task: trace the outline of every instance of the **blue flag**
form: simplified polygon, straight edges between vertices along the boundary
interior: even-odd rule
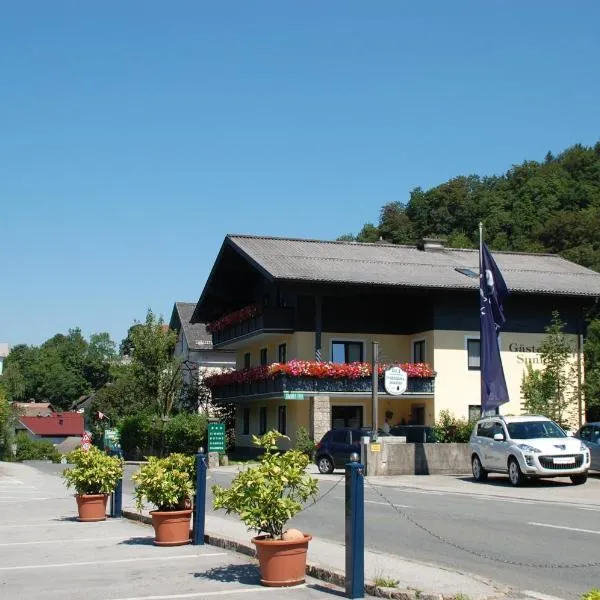
[[[480,282],[480,303],[481,337],[480,343],[481,351],[482,396],[481,400],[482,414],[496,409],[500,405],[509,401],[509,397],[502,365],[498,341],[498,334],[501,327],[505,322],[502,304],[509,291],[503,278],[487,246],[483,243],[482,248]]]

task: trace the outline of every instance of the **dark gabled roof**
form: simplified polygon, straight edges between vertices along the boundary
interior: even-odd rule
[[[196,307],[196,303],[176,302],[174,306],[170,322],[170,328],[178,331],[182,329],[190,350],[212,350],[212,336],[206,330],[206,325],[203,323],[191,323],[190,321]]]
[[[456,270],[464,267],[478,273],[478,251],[470,249],[446,249],[439,251],[423,251],[413,246],[308,240],[240,235],[231,235],[225,238],[273,280],[324,282],[427,288],[476,289],[479,281]],[[581,296],[600,296],[600,274],[555,255],[511,252],[492,252],[510,290],[515,292]]]

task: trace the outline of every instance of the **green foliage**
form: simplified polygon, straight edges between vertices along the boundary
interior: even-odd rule
[[[315,498],[318,490],[318,481],[305,472],[310,461],[306,454],[297,450],[292,450],[282,453],[278,451],[277,441],[286,437],[276,431],[271,431],[260,437],[253,436],[253,443],[264,450],[259,464],[239,472],[233,480],[229,489],[216,485],[212,487],[215,509],[224,509],[227,514],[236,513],[248,528],[259,533],[264,532],[273,538],[281,538],[286,522],[302,509],[302,504],[310,498]]]
[[[581,600],[600,600],[600,589],[598,588],[592,588],[592,589],[585,593],[581,596]]]
[[[169,419],[162,419],[155,415],[146,413],[125,417],[120,423],[119,428],[121,439],[121,444],[125,457],[130,460],[138,460],[154,455],[162,456],[173,452],[196,453],[200,446],[206,446],[207,420],[205,416],[197,413],[182,413]]]
[[[114,490],[119,479],[123,478],[123,462],[119,457],[109,456],[92,445],[88,451],[78,448],[67,455],[68,462],[74,466],[65,470],[63,476],[69,488],[73,487],[78,495],[89,494],[108,494]]]
[[[9,402],[3,389],[0,386],[0,460],[12,460],[12,445],[14,437],[14,424],[16,420],[16,416]]]
[[[304,427],[299,427],[296,432],[296,442],[295,449],[305,454],[312,460],[313,453],[316,447],[314,440],[310,436],[308,430]]]
[[[145,500],[156,506],[159,511],[181,510],[187,507],[194,493],[195,479],[195,457],[175,453],[165,458],[150,457],[147,464],[143,466],[133,477],[135,484],[135,496],[137,509],[142,511]]]
[[[595,421],[600,420],[600,320],[592,320],[587,329],[587,335],[584,348],[585,362],[585,382],[583,387],[585,398],[587,421]]]
[[[576,365],[570,361],[570,357],[574,350],[571,346],[563,331],[564,325],[558,312],[554,310],[550,324],[546,329],[546,334],[539,348],[540,356],[543,366],[543,370],[535,370],[529,364],[522,380],[521,391],[523,399],[523,409],[527,412],[533,414],[541,414],[555,421],[563,427],[576,409],[577,392]]]
[[[169,417],[183,388],[182,364],[179,360],[170,357],[177,340],[177,333],[167,327],[161,317],[156,317],[149,308],[145,322],[131,327],[128,334],[129,342],[128,346],[132,361],[133,375],[135,382],[136,394],[140,396],[146,406],[154,411],[161,417]]]
[[[192,414],[182,413],[170,419],[165,426],[165,446],[167,452],[176,452],[192,454],[197,453],[199,446],[206,445],[207,429],[207,419],[205,415],[196,413]]]
[[[114,356],[114,346],[107,333],[93,334],[89,343],[84,339],[79,328],[69,330],[67,335],[57,334],[39,346],[16,345],[11,351],[5,361],[5,369],[2,379],[7,395],[11,401],[28,401],[32,399],[49,402],[58,410],[66,410],[81,396],[101,387],[108,381],[109,365]]]
[[[439,418],[434,427],[434,434],[438,442],[447,443],[464,443],[468,442],[474,425],[467,420],[457,418],[449,410],[441,410]]]
[[[50,440],[34,439],[30,437],[24,432],[20,432],[15,438],[15,442],[17,446],[15,459],[20,462],[26,460],[49,460],[55,463],[61,462],[61,454],[54,446]]]
[[[121,421],[119,426],[121,445],[125,458],[129,460],[138,460],[153,455],[159,451],[162,441],[162,423],[151,415],[142,413],[126,417]]]

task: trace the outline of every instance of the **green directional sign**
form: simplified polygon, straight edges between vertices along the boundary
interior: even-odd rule
[[[225,431],[225,424],[221,423],[208,423],[208,452],[225,452],[225,444],[226,440]]]

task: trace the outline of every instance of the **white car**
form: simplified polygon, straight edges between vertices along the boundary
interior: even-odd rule
[[[489,472],[508,473],[510,483],[515,486],[521,485],[527,477],[570,477],[573,484],[577,485],[585,483],[590,465],[590,452],[587,446],[579,439],[567,436],[563,429],[553,421],[543,416],[485,417],[476,423],[470,439],[471,460],[473,476],[478,481],[485,481]]]

